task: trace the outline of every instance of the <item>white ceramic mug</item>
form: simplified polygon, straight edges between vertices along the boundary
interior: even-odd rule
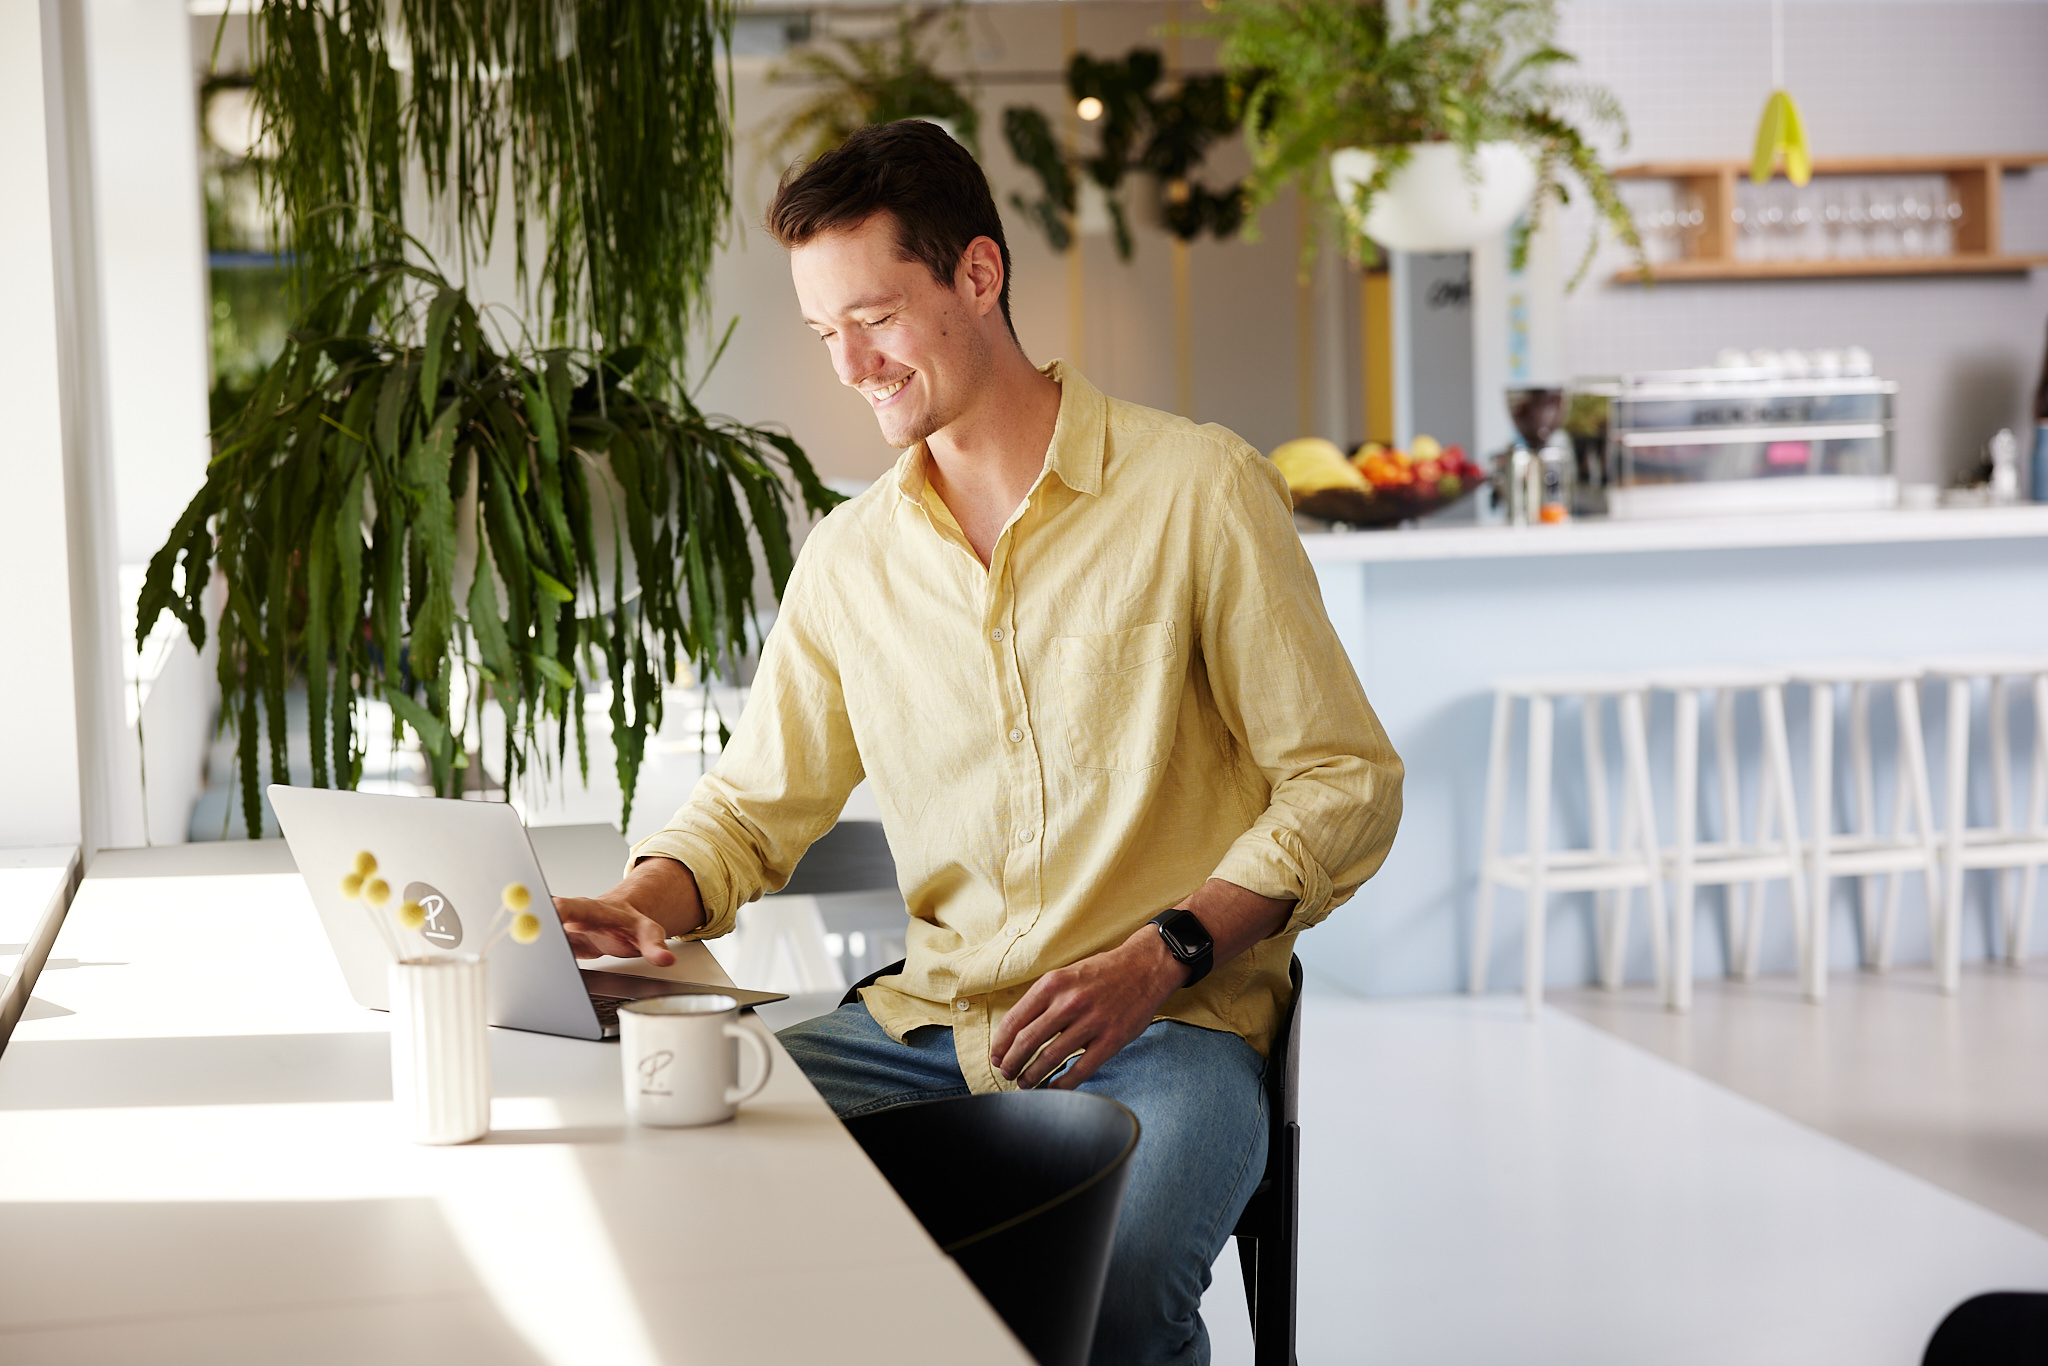
[[[740,1103],[758,1094],[768,1082],[772,1064],[769,1049],[756,1032],[738,1022],[738,1003],[733,997],[715,994],[683,994],[634,1001],[622,1006],[619,1012],[625,1100],[629,1116],[639,1124],[656,1127],[686,1127],[730,1121]],[[742,1045],[756,1056],[760,1073],[750,1087],[739,1086],[739,1055]]]

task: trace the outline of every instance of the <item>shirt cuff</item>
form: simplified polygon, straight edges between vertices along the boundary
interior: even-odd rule
[[[683,864],[693,875],[706,921],[699,929],[673,937],[688,940],[712,939],[730,933],[736,926],[737,907],[733,902],[730,877],[715,850],[709,843],[686,831],[665,829],[647,838],[631,850],[628,866],[646,857],[665,857]]]
[[[1310,853],[1297,833],[1287,828],[1270,828],[1251,830],[1234,843],[1211,876],[1275,900],[1294,900],[1294,909],[1279,934],[1295,934],[1321,921],[1342,900],[1326,871]]]

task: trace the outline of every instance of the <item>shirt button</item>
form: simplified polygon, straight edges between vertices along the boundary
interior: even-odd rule
[[[971,1009],[971,1004],[968,1000],[962,999],[954,1001],[956,1011],[964,1013]]]
[[[991,637],[993,641],[1000,642],[1005,638],[1005,632],[1002,628],[998,627],[991,630]]]
[[[1021,729],[1013,728],[1008,733],[1008,739],[1013,743],[1021,742],[1024,737]]]
[[[1026,830],[1019,837],[1022,842],[1028,844],[1034,841],[1035,835],[1034,831]]]

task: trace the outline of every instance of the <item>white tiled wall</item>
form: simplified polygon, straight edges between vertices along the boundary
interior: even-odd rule
[[[1708,364],[1719,348],[1865,346],[1902,389],[1898,405],[1900,472],[1906,479],[1938,481],[1957,473],[1999,426],[2020,426],[2042,365],[2048,318],[2048,271],[2027,276],[1665,285],[1652,290],[1604,283],[1624,260],[1611,248],[1563,309],[1565,360],[1573,374]],[[1889,3],[1790,0],[1785,7],[1786,84],[1799,102],[1816,156],[2048,151],[2048,4],[2027,0],[1893,0]],[[1634,136],[1618,161],[1741,156],[1748,150],[1770,85],[1770,5],[1764,0],[1566,0],[1562,45],[1580,57],[1583,74],[1618,95]],[[2005,180],[2007,250],[2048,250],[2048,169]],[[1566,221],[1566,244],[1583,240],[1583,209]]]

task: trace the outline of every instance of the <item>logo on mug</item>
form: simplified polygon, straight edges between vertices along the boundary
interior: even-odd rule
[[[426,919],[419,932],[431,943],[441,948],[453,949],[463,942],[463,926],[458,914],[446,895],[429,884],[422,882],[412,882],[406,886],[402,894],[405,899],[417,901],[426,914]]]
[[[657,1084],[674,1059],[674,1053],[669,1050],[659,1050],[642,1058],[637,1066],[642,1078],[640,1091],[642,1095],[666,1096],[672,1094],[670,1090]]]

